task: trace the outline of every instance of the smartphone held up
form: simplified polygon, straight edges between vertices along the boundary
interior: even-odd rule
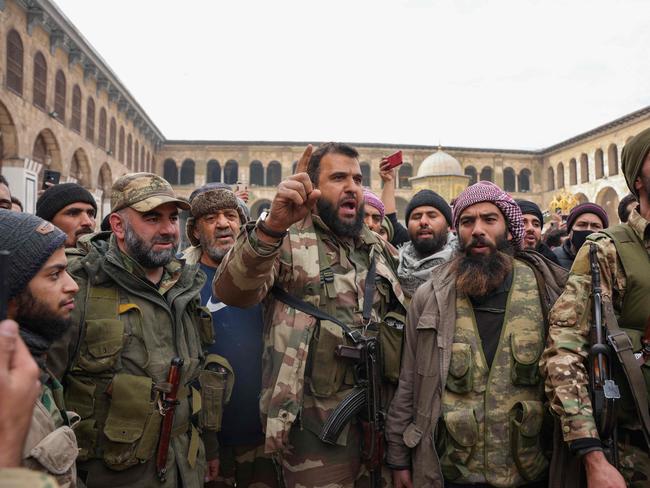
[[[382,171],[386,171],[395,168],[403,163],[403,155],[401,150],[383,158],[380,162],[380,167]]]

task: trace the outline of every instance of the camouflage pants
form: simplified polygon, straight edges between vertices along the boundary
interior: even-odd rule
[[[346,446],[330,445],[322,442],[315,434],[294,424],[289,436],[289,446],[281,459],[283,477],[286,488],[368,488],[370,484],[367,470],[360,461],[360,436],[356,426],[351,424]],[[390,469],[382,467],[382,484],[384,488],[392,487],[392,479]]]
[[[650,460],[647,452],[637,447],[619,442],[619,463],[620,471],[630,488],[645,488],[650,486]]]
[[[219,474],[216,481],[204,484],[206,488],[222,488],[233,487],[244,488],[248,487],[255,488],[279,488],[278,475],[272,458],[264,453],[264,442],[259,444],[244,446],[224,446],[220,448],[219,456],[220,460]]]

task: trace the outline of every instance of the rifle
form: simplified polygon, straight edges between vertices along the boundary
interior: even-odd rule
[[[590,387],[594,418],[606,454],[614,466],[618,467],[618,454],[615,424],[615,401],[621,397],[618,386],[612,378],[610,346],[603,340],[606,336],[602,322],[602,295],[600,270],[597,258],[597,246],[590,242],[589,255],[593,301],[593,323],[591,329],[590,368]]]
[[[644,335],[641,340],[642,347],[639,353],[635,354],[640,367],[641,366],[644,365],[649,358],[650,360],[650,317],[648,317],[646,324]]]
[[[8,285],[7,281],[8,275],[10,251],[0,250],[0,320],[3,320],[7,318],[8,304]]]
[[[157,450],[156,465],[157,474],[161,482],[165,482],[167,469],[166,467],[168,451],[171,438],[171,434],[174,420],[175,408],[180,402],[176,399],[180,382],[180,372],[183,365],[183,359],[175,356],[171,361],[167,382],[170,386],[169,392],[163,394],[163,398],[160,402],[160,412],[163,416],[162,427]]]
[[[383,435],[385,415],[381,408],[382,391],[380,353],[379,341],[376,337],[356,336],[357,343],[353,346],[336,345],[335,354],[339,357],[355,361],[354,371],[356,387],[330,415],[318,437],[323,441],[334,445],[344,425],[360,412],[360,421],[362,429],[362,444],[361,457],[369,472],[371,488],[378,488],[382,487],[381,468],[384,452],[384,439]]]

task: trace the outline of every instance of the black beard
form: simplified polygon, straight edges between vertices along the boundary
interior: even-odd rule
[[[359,236],[364,222],[364,207],[363,202],[358,206],[355,220],[351,223],[347,223],[341,220],[338,216],[339,205],[335,206],[325,199],[322,198],[317,201],[317,206],[318,214],[322,220],[334,234],[340,237],[355,237]]]
[[[167,265],[174,259],[178,249],[178,242],[174,242],[173,238],[161,237],[157,237],[150,243],[146,242],[138,236],[128,223],[125,229],[125,245],[128,255],[146,269],[152,269]],[[160,251],[153,251],[153,244],[172,243],[173,247],[169,249]]]
[[[416,251],[420,256],[425,257],[435,254],[443,248],[447,242],[447,233],[446,231],[437,235],[434,231],[432,238],[412,238],[412,243]]]
[[[65,319],[59,317],[57,313],[49,308],[46,304],[39,302],[29,290],[26,289],[16,297],[16,306],[17,310],[15,320],[19,324],[21,329],[28,331],[27,337],[24,337],[31,351],[41,353],[46,351],[33,351],[35,345],[29,338],[29,336],[37,336],[38,346],[48,346],[53,342],[62,337],[71,325],[71,318]]]
[[[496,246],[491,246],[492,252],[485,256],[477,256],[470,253],[471,248],[480,243],[486,246],[487,242],[481,239],[473,239],[467,244],[459,239],[459,250],[452,266],[456,276],[456,287],[458,292],[465,295],[475,297],[484,296],[499,287],[512,271],[513,265],[514,248],[511,242],[507,240],[507,232],[503,237],[497,240]]]

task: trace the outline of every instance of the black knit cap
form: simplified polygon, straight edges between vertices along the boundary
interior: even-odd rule
[[[8,297],[11,298],[23,291],[31,280],[54,252],[59,248],[63,247],[66,239],[66,234],[52,224],[36,216],[26,213],[21,213],[0,209],[0,250],[10,251],[7,285],[8,285]]]
[[[410,215],[415,208],[422,206],[431,206],[437,209],[442,213],[446,220],[448,225],[451,226],[452,216],[451,208],[444,198],[432,190],[424,189],[416,193],[407,205],[406,210],[405,221],[408,228],[408,226]]]
[[[544,222],[543,215],[541,210],[537,204],[531,201],[522,199],[515,199],[515,201],[518,205],[521,211],[522,215],[525,214],[533,215],[538,218],[542,226]]]
[[[90,204],[97,212],[97,205],[95,200],[90,192],[79,184],[73,183],[63,183],[48,188],[38,199],[36,205],[36,215],[46,220],[51,221],[58,212],[66,206],[78,202],[82,202]]]

